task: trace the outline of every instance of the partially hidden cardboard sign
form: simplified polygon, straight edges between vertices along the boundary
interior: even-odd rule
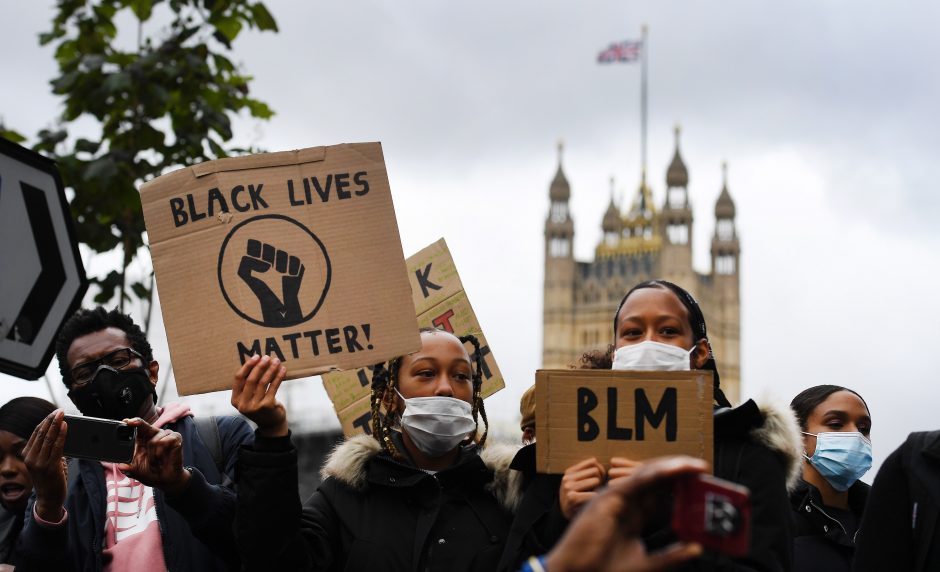
[[[482,396],[487,397],[506,386],[491,350],[463,288],[454,262],[444,240],[440,239],[407,259],[408,276],[419,327],[436,327],[458,335],[474,334],[479,340],[484,365]],[[372,373],[370,367],[357,370],[325,374],[323,378],[324,386],[332,401],[346,436],[365,432],[370,434],[370,388]],[[468,344],[468,351],[474,351]]]
[[[592,457],[609,467],[610,458],[616,456],[638,461],[666,455],[691,455],[713,463],[713,379],[710,371],[644,372],[600,370],[539,370],[536,375],[537,471],[544,473],[562,473],[570,466]]]
[[[289,379],[362,366],[420,349],[420,340],[381,145],[377,143],[339,145],[216,160],[181,169],[144,184],[140,192],[177,386],[181,396],[231,388],[234,371],[253,353],[266,354],[284,361]]]

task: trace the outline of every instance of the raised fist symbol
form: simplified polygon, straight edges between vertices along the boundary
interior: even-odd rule
[[[247,240],[246,254],[242,257],[238,270],[238,275],[249,287],[258,299],[261,307],[263,325],[271,327],[285,327],[303,322],[303,315],[298,298],[300,288],[304,273],[304,266],[298,257],[289,255],[286,251],[280,250],[271,245],[252,239]],[[281,275],[281,295],[279,298],[258,275],[272,271]]]

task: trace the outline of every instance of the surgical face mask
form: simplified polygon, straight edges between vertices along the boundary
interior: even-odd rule
[[[154,394],[154,388],[150,380],[148,372],[145,368],[134,368],[118,370],[106,365],[101,365],[90,382],[80,387],[71,389],[68,394],[73,402],[83,415],[118,420],[139,416],[141,407],[148,396]]]
[[[653,341],[646,341],[621,347],[614,352],[612,370],[670,371],[690,371],[690,356],[697,346],[693,346],[692,350],[686,350],[681,347]]]
[[[471,405],[463,400],[444,396],[405,398],[399,393],[397,394],[405,401],[405,410],[401,417],[402,430],[406,432],[419,450],[430,457],[439,457],[453,450],[477,428],[473,419]]]
[[[804,435],[812,435],[816,437],[816,447],[812,457],[807,457],[804,451],[803,455],[832,486],[836,490],[842,492],[847,490],[872,467],[872,449],[870,441],[858,432],[821,432],[816,434],[803,432]]]

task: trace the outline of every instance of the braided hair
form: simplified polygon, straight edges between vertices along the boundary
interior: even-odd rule
[[[720,407],[732,407],[720,387],[720,379],[713,351],[707,336],[707,328],[703,313],[698,303],[690,293],[676,284],[665,280],[658,279],[641,282],[630,289],[622,299],[614,314],[613,321],[613,336],[616,341],[619,313],[627,300],[636,290],[652,288],[669,290],[675,295],[687,311],[693,335],[693,342],[697,344],[701,339],[705,341],[708,352],[707,360],[701,369],[713,371],[714,385],[714,398]],[[611,369],[615,347],[612,343],[604,353],[598,351],[585,353],[580,360],[582,368],[601,369]]]
[[[403,356],[398,356],[386,362],[376,364],[373,369],[370,400],[371,408],[371,428],[373,436],[390,456],[399,461],[404,460],[404,455],[399,451],[392,438],[392,431],[396,423],[391,419],[388,409],[383,413],[382,406],[390,396],[390,392],[397,390],[399,383],[399,375]],[[484,446],[488,432],[488,420],[482,395],[483,358],[478,338],[471,334],[462,336],[455,336],[462,344],[469,343],[473,346],[474,352],[471,356],[471,368],[472,392],[471,409],[475,427],[471,440],[475,440],[479,432],[479,417],[484,421],[484,430],[476,445],[481,448]],[[445,332],[445,330],[425,327],[420,329],[420,334]]]

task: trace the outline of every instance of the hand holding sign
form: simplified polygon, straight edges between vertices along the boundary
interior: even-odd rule
[[[262,310],[262,318],[265,326],[288,326],[304,321],[298,296],[304,273],[304,266],[297,257],[266,243],[249,238],[246,248],[246,254],[242,257],[237,274],[249,287],[258,299]],[[282,294],[280,298],[275,294],[264,280],[256,275],[268,272],[272,269],[281,275]]]
[[[606,480],[606,469],[599,463],[597,459],[592,457],[576,464],[567,469],[564,474],[559,489],[559,502],[562,513],[569,520],[573,518],[581,508],[596,496],[595,490],[601,486]]]
[[[249,358],[246,362],[236,373],[232,392],[231,403],[238,411],[257,424],[260,435],[267,437],[281,437],[288,435],[288,424],[286,410],[283,404],[276,400],[276,393],[286,374],[286,369],[276,357],[272,359],[268,356],[259,357],[257,354]]]

